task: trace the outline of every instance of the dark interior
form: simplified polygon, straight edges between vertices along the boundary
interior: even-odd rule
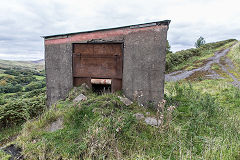
[[[92,84],[92,88],[93,92],[98,93],[96,94],[110,93],[111,91],[111,85],[109,84],[110,85],[106,84]]]

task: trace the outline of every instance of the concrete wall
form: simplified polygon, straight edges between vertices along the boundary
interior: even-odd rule
[[[47,77],[46,76],[47,96],[47,106],[51,105],[57,101],[57,100],[64,99],[67,95],[70,90],[73,86],[72,71],[72,44],[55,44],[51,45],[45,45],[45,69]]]
[[[121,42],[124,44],[123,74],[123,90],[125,95],[133,100],[135,96],[142,95],[136,100],[145,105],[152,102],[156,105],[163,97],[164,93],[164,78],[165,64],[166,44],[168,25],[158,25],[149,27],[134,29],[128,29],[130,28],[88,33],[79,34],[67,37],[68,38],[59,37],[52,39],[45,39],[45,55],[46,63],[47,85],[47,104],[50,105],[56,102],[57,100],[65,98],[69,90],[73,87],[72,66],[72,43],[78,43],[76,42],[86,43],[90,41],[93,42]]]
[[[124,48],[124,52],[123,83],[123,90],[127,97],[133,99],[137,96],[141,96],[137,100],[141,103],[145,105],[149,103],[154,102],[154,104],[158,103],[163,97],[164,89],[164,81],[165,61],[166,47],[167,29],[163,28],[159,30],[153,30],[141,32],[137,32],[127,35],[124,42],[125,46]]]

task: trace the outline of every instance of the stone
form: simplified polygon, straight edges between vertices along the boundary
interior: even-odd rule
[[[14,144],[10,144],[10,145],[4,148],[2,148],[2,152],[3,151],[8,154],[11,155],[11,159],[10,157],[9,160],[15,160],[13,159],[19,160],[23,160],[23,155],[21,153],[22,149],[21,148]]]
[[[78,102],[87,100],[87,97],[82,94],[79,95],[72,101],[76,103]]]
[[[85,83],[84,83],[80,86],[85,90],[89,90],[90,89],[88,85]]]
[[[47,131],[52,132],[54,132],[58,130],[63,129],[63,119],[62,118],[58,118],[57,120],[53,122],[47,127]]]
[[[157,119],[152,117],[147,117],[145,118],[145,121],[148,124],[153,126],[159,126],[161,124],[161,121],[159,120],[157,121]],[[158,123],[157,122],[158,122]]]
[[[135,119],[139,120],[144,119],[144,115],[140,113],[137,113],[133,115],[137,118]]]
[[[125,97],[118,96],[118,97],[120,100],[122,102],[127,106],[131,105],[133,102],[127,98]]]

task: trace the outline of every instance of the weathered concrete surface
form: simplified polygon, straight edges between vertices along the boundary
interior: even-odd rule
[[[72,66],[72,43],[105,42],[120,42],[124,44],[123,53],[123,71],[122,88],[125,95],[133,101],[136,92],[141,92],[143,96],[136,98],[140,103],[146,105],[150,103],[156,104],[164,97],[164,80],[165,64],[166,44],[168,25],[159,25],[140,28],[128,28],[112,30],[78,34],[64,37],[60,37],[45,39],[46,75],[47,73],[47,87],[48,105],[53,103],[60,99],[65,98],[69,90],[73,87]]]
[[[78,102],[87,100],[87,97],[85,95],[81,94],[77,96],[73,101],[73,102],[78,103]]]
[[[133,115],[135,116],[137,120],[141,120],[145,118],[143,114],[141,113],[137,113]]]
[[[122,102],[127,106],[131,105],[133,102],[127,98],[125,97],[118,96],[118,97],[120,100]]]
[[[160,126],[161,122],[161,120],[157,120],[156,118],[151,117],[147,117],[146,116],[145,121],[148,125],[155,126]]]
[[[46,73],[47,99],[47,104],[48,106],[54,104],[57,100],[65,98],[70,90],[73,86],[72,73],[72,44],[56,44],[52,45],[45,45],[45,69]]]
[[[53,122],[48,126],[46,130],[50,132],[54,132],[58,130],[63,129],[63,119],[62,118],[58,118],[57,120]]]
[[[141,92],[142,96],[137,99],[140,103],[146,105],[150,102],[157,103],[162,100],[164,91],[164,79],[165,63],[166,45],[167,31],[168,27],[160,27],[162,28],[141,32],[135,32],[130,34],[125,37],[124,46],[124,56],[123,79],[123,90],[127,97],[134,99],[135,92]]]
[[[135,116],[137,120],[144,120],[146,124],[153,126],[160,126],[161,124],[161,120],[158,120],[154,117],[146,117],[141,113],[137,113],[133,115]]]

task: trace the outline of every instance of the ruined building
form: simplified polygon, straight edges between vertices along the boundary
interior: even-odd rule
[[[73,86],[78,86],[84,83],[88,84],[91,88],[104,86],[109,88],[113,92],[119,90],[123,90],[123,92],[129,99],[134,99],[134,96],[138,96],[140,103],[146,104],[152,102],[156,103],[162,99],[164,94],[164,78],[165,64],[166,44],[168,27],[170,22],[168,19],[164,21],[161,21],[113,28],[90,31],[44,36],[45,48],[45,63],[47,90],[47,104],[50,105],[60,99],[64,99]]]

